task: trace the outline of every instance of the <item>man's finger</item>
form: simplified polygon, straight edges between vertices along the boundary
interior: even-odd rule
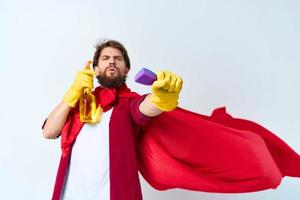
[[[165,80],[159,80],[155,81],[152,85],[152,88],[155,89],[159,89],[163,87],[164,87],[165,83]]]
[[[177,78],[175,85],[176,85],[175,88],[174,92],[179,92],[181,90],[183,83],[183,81],[181,77],[177,75],[176,74]]]
[[[171,73],[171,79],[169,87],[168,92],[174,92],[176,87],[177,76],[173,73]]]
[[[165,86],[164,84],[163,89],[168,90],[170,85],[171,79],[171,73],[167,71],[165,73],[164,71],[165,77]]]
[[[96,75],[96,72],[92,70],[88,69],[87,69],[80,71],[80,73],[92,76]]]

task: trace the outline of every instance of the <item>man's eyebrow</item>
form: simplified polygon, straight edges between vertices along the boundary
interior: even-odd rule
[[[123,56],[121,55],[116,55],[118,56],[113,56],[113,58],[123,58]],[[109,55],[104,55],[106,54],[100,56],[101,58],[106,57],[112,57]]]
[[[109,59],[111,57],[108,55],[103,55],[99,58],[102,59]]]

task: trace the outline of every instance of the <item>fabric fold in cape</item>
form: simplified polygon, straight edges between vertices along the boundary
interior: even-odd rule
[[[139,170],[150,185],[159,190],[164,190],[172,188],[178,188],[208,192],[231,193],[253,192],[277,187],[280,183],[283,176],[289,176],[300,177],[300,158],[298,154],[288,146],[285,142],[268,130],[256,123],[248,120],[234,118],[227,113],[225,107],[214,110],[211,116],[202,115],[178,108],[170,112],[166,112],[155,118],[144,130],[137,141]]]

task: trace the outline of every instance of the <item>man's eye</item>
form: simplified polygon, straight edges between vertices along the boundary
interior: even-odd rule
[[[122,61],[124,59],[121,57],[117,57],[118,62],[119,61]]]
[[[102,60],[107,60],[109,58],[107,57],[102,57]]]

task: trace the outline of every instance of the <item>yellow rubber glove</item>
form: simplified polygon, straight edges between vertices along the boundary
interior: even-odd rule
[[[176,108],[178,104],[179,93],[180,93],[183,83],[183,82],[182,78],[175,74],[171,72],[165,71],[161,71],[157,73],[157,79],[152,85],[152,91],[151,100],[154,105],[159,109],[163,111],[170,111]]]
[[[64,102],[71,107],[75,107],[79,99],[82,94],[84,88],[94,89],[93,88],[93,78],[96,73],[92,70],[88,69],[84,69],[84,70],[79,71],[76,76],[74,83],[72,84],[70,88],[64,96],[63,99]]]

